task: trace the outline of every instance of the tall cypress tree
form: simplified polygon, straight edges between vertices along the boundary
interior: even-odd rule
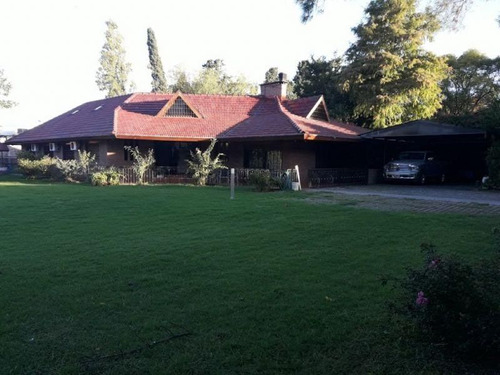
[[[429,13],[417,13],[414,0],[372,0],[365,11],[367,20],[352,30],[359,39],[345,52],[349,64],[344,70],[343,75],[344,87],[350,94],[355,104],[354,112],[358,119],[363,119],[364,125],[379,128],[397,124],[408,121],[432,116],[441,106],[441,90],[438,83],[446,76],[447,66],[444,60],[422,49],[423,43],[430,38],[439,26],[436,18]]]
[[[100,91],[106,91],[106,98],[127,94],[128,76],[131,70],[131,64],[126,62],[125,57],[125,50],[122,45],[123,37],[117,32],[117,26],[112,20],[106,21],[107,29],[105,35],[106,40],[101,51],[100,62],[100,66],[96,74],[96,83]]]
[[[156,41],[155,35],[152,29],[148,27],[147,34],[147,42],[149,54],[149,64],[148,68],[151,69],[152,83],[152,92],[167,92],[168,88],[162,63],[160,58]]]

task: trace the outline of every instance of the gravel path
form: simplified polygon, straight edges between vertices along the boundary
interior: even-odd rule
[[[347,205],[386,211],[404,211],[438,213],[457,213],[469,215],[500,215],[500,192],[488,191],[482,191],[470,186],[419,186],[397,185],[370,185],[366,186],[350,186],[307,190],[312,195],[307,199],[312,203],[324,203]]]

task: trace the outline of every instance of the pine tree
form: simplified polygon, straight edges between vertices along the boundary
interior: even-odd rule
[[[106,40],[101,51],[100,62],[100,66],[96,74],[96,83],[100,91],[106,91],[106,98],[127,94],[128,76],[131,71],[131,64],[126,62],[125,57],[125,50],[122,45],[123,39],[117,30],[117,26],[112,20],[106,21],[107,29],[105,35]],[[130,88],[134,85],[130,83]]]
[[[152,83],[152,92],[157,93],[155,92],[163,93],[168,91],[167,83],[161,59],[159,55],[158,49],[154,32],[151,28],[148,28],[147,33],[147,42],[149,54],[149,69],[151,69]]]
[[[447,67],[445,61],[422,49],[423,42],[430,39],[439,26],[436,18],[429,13],[417,13],[415,7],[415,0],[372,0],[366,10],[366,21],[353,29],[358,39],[346,52],[346,57],[349,64],[344,70],[343,75],[344,89],[349,92],[355,104],[354,113],[359,119],[363,119],[364,125],[379,128],[397,124],[408,121],[432,116],[441,107],[441,90],[438,83],[446,77]]]

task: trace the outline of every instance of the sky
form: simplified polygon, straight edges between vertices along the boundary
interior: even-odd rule
[[[298,62],[314,56],[333,57],[334,53],[342,54],[355,39],[350,29],[360,23],[368,0],[325,0],[325,10],[306,25],[300,22],[301,11],[294,0],[133,0],[1,0],[2,20],[0,24],[0,67],[13,86],[9,98],[19,104],[11,109],[0,109],[0,133],[19,128],[29,129],[85,102],[103,98],[105,94],[97,89],[95,79],[101,49],[104,43],[105,20],[113,19],[123,37],[127,60],[132,64],[131,79],[135,82],[137,92],[149,92],[151,87],[151,76],[148,67],[147,28],[153,28],[164,67],[167,72],[179,66],[194,75],[208,59],[222,59],[230,75],[243,75],[253,83],[261,83],[267,70],[275,65],[291,79],[295,75]],[[437,54],[459,54],[473,47],[492,58],[500,55],[500,28],[496,20],[500,12],[500,0],[476,0],[458,32],[440,31],[426,48]]]

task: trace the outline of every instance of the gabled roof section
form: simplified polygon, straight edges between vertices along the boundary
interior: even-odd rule
[[[343,123],[338,121],[332,121],[328,122],[319,120],[312,118],[308,118],[294,114],[289,111],[282,105],[282,111],[288,116],[291,121],[293,121],[300,130],[303,135],[303,138],[307,140],[359,140],[359,135],[367,131],[360,127],[350,124]]]
[[[381,138],[404,137],[435,136],[466,135],[481,135],[487,133],[483,130],[479,129],[462,127],[449,124],[425,120],[416,120],[378,130],[374,130],[364,134],[363,137],[368,138]]]
[[[172,96],[172,97],[166,104],[158,113],[156,116],[161,117],[185,117],[202,118],[203,116],[190,104],[188,99],[180,92],[178,92]]]
[[[292,100],[285,100],[283,104],[287,110],[293,114],[310,119],[310,118],[324,121],[329,122],[330,120],[325,100],[322,94],[317,96],[309,97]]]
[[[310,118],[323,121],[330,122],[330,119],[326,105],[323,95],[322,94],[320,98],[315,105],[311,110],[306,117],[306,118]]]

